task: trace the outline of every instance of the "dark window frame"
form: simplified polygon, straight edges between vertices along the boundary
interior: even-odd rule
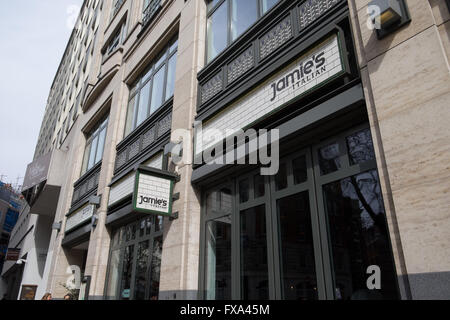
[[[104,116],[89,133],[87,136],[83,157],[82,164],[81,173],[80,177],[84,175],[97,165],[98,163],[102,162],[102,160],[106,143],[108,125],[109,123],[109,114]],[[89,168],[89,160],[91,156],[92,152],[92,143],[95,139],[100,137],[104,130],[105,132],[105,139],[102,148],[103,148],[101,157],[97,162],[96,160],[99,143],[99,138],[97,141],[95,147],[95,152],[93,153],[94,157],[94,161],[93,165]],[[89,147],[89,154],[86,153]],[[84,166],[86,161],[86,167]]]
[[[240,34],[233,41],[232,36],[231,28],[232,20],[232,0],[219,0],[215,5],[208,9],[209,4],[214,0],[205,0],[207,8],[206,25],[205,44],[205,65],[207,65],[213,61],[223,52],[231,45],[239,39],[243,34],[260,20],[264,16],[274,8],[278,4],[276,3],[270,8],[265,12],[263,12],[263,6],[262,4],[263,0],[252,0],[257,2],[257,19],[245,30]],[[208,21],[214,14],[224,3],[227,7],[227,24],[226,28],[227,36],[227,43],[225,47],[222,51],[218,53],[208,61]],[[278,3],[282,0],[277,0]]]
[[[118,227],[111,230],[111,242],[108,261],[107,274],[105,281],[104,296],[105,299],[111,298],[116,300],[120,300],[121,279],[123,272],[125,249],[133,245],[133,260],[131,266],[132,270],[130,279],[131,285],[130,296],[129,300],[133,300],[135,297],[136,271],[137,256],[139,245],[144,242],[149,241],[149,256],[147,262],[147,284],[145,296],[145,299],[149,299],[150,292],[149,281],[151,280],[152,268],[151,264],[153,257],[154,244],[157,238],[162,238],[164,244],[164,217],[153,215]],[[108,297],[108,292],[110,284],[109,281],[111,271],[111,261],[113,252],[119,250],[119,258],[118,275],[114,297]],[[152,224],[149,234],[145,228],[144,230],[144,235],[140,237],[139,230],[141,223],[147,223],[149,218]],[[128,228],[132,228],[135,226],[136,233],[134,238],[126,239],[126,233]],[[161,219],[160,230],[155,229],[159,219]],[[119,241],[117,244],[116,240],[116,236]]]
[[[220,212],[207,216],[206,201],[208,193],[219,190],[225,185],[229,185],[232,191],[232,237],[231,241],[232,251],[231,281],[232,285],[232,300],[242,299],[241,284],[240,214],[244,210],[266,204],[266,226],[268,257],[269,299],[283,299],[281,252],[279,244],[280,236],[277,207],[277,201],[309,190],[312,229],[314,242],[318,296],[320,300],[336,298],[333,259],[332,252],[331,235],[328,230],[328,223],[323,191],[323,187],[331,183],[372,171],[378,171],[376,159],[367,160],[356,164],[351,163],[350,156],[346,143],[348,137],[369,128],[369,124],[363,124],[341,132],[325,139],[318,143],[297,148],[281,158],[280,164],[293,161],[301,155],[306,155],[308,181],[297,184],[295,182],[291,165],[287,171],[288,186],[279,190],[275,189],[275,177],[265,177],[265,185],[266,195],[259,198],[255,196],[254,190],[253,177],[259,170],[236,171],[223,179],[209,182],[202,187],[200,239],[200,250],[199,299],[207,299],[207,281],[206,250],[207,246],[206,229],[207,223],[223,216]],[[342,167],[336,171],[321,175],[319,168],[318,149],[337,141],[342,148],[341,159]],[[249,199],[240,204],[239,196],[239,182],[249,178]],[[391,239],[388,232],[387,237],[392,267],[397,280],[395,286],[397,290],[397,296],[400,297],[399,280],[396,271]]]
[[[171,39],[165,47],[159,53],[139,76],[132,86],[129,86],[129,97],[127,103],[127,107],[126,124],[128,121],[130,116],[128,110],[130,104],[134,99],[134,105],[132,111],[132,115],[133,117],[130,130],[127,133],[126,125],[124,129],[124,139],[134,132],[140,125],[148,119],[157,114],[158,112],[173,96],[168,97],[166,92],[167,88],[169,65],[170,60],[176,55],[178,54],[178,35]],[[153,90],[154,78],[162,68],[165,68],[162,97],[163,99],[160,106],[151,113],[152,98]],[[141,90],[145,88],[149,82],[150,83],[148,97],[147,111],[145,119],[141,123],[137,123],[138,114],[137,109],[140,103]],[[164,61],[156,68],[156,63],[165,55]],[[171,47],[177,44],[174,49]],[[175,79],[173,79],[174,83]]]

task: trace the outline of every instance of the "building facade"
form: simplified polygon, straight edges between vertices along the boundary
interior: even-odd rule
[[[346,300],[365,299],[450,299],[449,190],[448,102],[450,98],[450,14],[445,0],[399,0],[397,14],[380,15],[381,27],[373,29],[374,2],[359,0],[139,0],[85,1],[76,30],[72,37],[68,48],[54,84],[47,110],[60,110],[60,120],[44,120],[35,160],[28,168],[24,192],[31,206],[30,212],[51,217],[53,222],[44,272],[46,289],[56,297],[64,296],[68,278],[79,282],[79,299],[109,299],[113,300],[242,299]],[[73,61],[88,61],[89,68],[71,66]],[[63,70],[82,70],[67,79]],[[388,25],[384,19],[398,18]],[[52,97],[62,91],[61,100]]]

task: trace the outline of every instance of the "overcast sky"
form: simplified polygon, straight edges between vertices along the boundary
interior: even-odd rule
[[[0,60],[0,174],[8,177],[2,177],[4,182],[16,183],[17,176],[23,177],[27,166],[32,160],[50,88],[72,30],[70,27],[77,15],[83,0],[0,0],[0,7]]]

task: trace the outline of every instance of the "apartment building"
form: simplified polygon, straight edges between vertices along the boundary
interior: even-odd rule
[[[450,88],[449,59],[450,9],[445,1],[433,0],[384,1],[344,0],[120,0],[112,1],[85,1],[77,26],[89,26],[81,38],[74,32],[68,52],[78,52],[91,63],[89,69],[77,69],[78,56],[64,55],[62,65],[84,72],[56,79],[47,111],[61,91],[63,102],[54,129],[45,130],[55,120],[45,120],[35,161],[29,166],[24,193],[32,203],[30,212],[51,217],[53,222],[44,274],[49,275],[45,290],[60,298],[68,291],[63,285],[75,274],[80,280],[79,299],[144,300],[213,299],[292,299],[296,300],[419,299],[450,299],[450,259],[448,202],[450,149],[448,129]],[[266,175],[269,166],[275,167],[273,174]],[[378,17],[381,25],[373,29]],[[85,50],[92,39],[92,48]]]

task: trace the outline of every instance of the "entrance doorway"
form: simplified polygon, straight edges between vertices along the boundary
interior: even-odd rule
[[[233,176],[215,188],[208,188],[203,200],[202,247],[203,253],[201,285],[205,299],[246,299],[250,300],[273,299],[300,300],[332,299],[343,300],[376,299],[395,299],[399,298],[397,280],[370,130],[367,126],[362,126],[333,137],[322,142],[290,154],[281,159],[279,173],[275,176],[259,176],[259,169]],[[373,274],[374,268],[380,272]]]

